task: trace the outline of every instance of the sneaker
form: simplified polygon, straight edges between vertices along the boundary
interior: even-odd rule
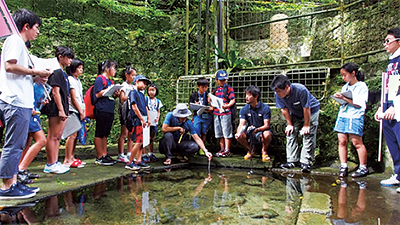
[[[136,164],[136,165],[144,169],[150,168],[151,167],[142,161],[137,163]]]
[[[46,164],[44,169],[43,172],[45,173],[49,173],[62,174],[67,172],[71,170],[69,169],[71,168],[63,166],[60,162],[58,162],[58,161],[51,165]]]
[[[340,167],[339,173],[339,177],[347,177],[348,175],[348,167]]]
[[[133,170],[136,171],[141,169],[141,167],[140,167],[133,162],[129,163],[128,162],[125,166],[125,169]]]
[[[107,154],[106,156],[105,154],[105,157],[106,159],[114,164],[117,163],[117,160],[114,160],[111,156]]]
[[[149,155],[149,157],[151,161],[151,162],[155,162],[159,160],[158,159],[154,154],[150,154],[152,155]]]
[[[151,161],[148,155],[143,155],[142,157],[142,161],[146,163],[149,163]]]
[[[400,187],[398,188],[396,188],[396,192],[399,193],[400,193]]]
[[[123,154],[119,154],[117,160],[119,162],[124,163],[128,163],[129,161],[129,159],[125,154],[121,153]]]
[[[17,176],[17,180],[23,184],[31,184],[34,182],[30,179],[29,179],[28,175],[18,172]]]
[[[219,156],[226,150],[222,149],[214,155],[217,157],[221,157]]]
[[[36,193],[31,191],[20,189],[18,185],[17,184],[13,184],[9,189],[5,190],[0,189],[0,200],[11,199],[22,199],[34,197],[36,194]]]
[[[114,164],[114,161],[109,159],[108,157],[104,156],[103,156],[99,158],[96,158],[95,164],[99,165],[110,166]]]
[[[40,191],[40,188],[38,187],[30,187],[19,182],[16,183],[18,187],[19,188],[22,190],[29,191],[36,193]]]
[[[279,166],[284,169],[291,169],[299,167],[299,163],[297,162],[290,162],[282,164]]]
[[[38,174],[32,173],[28,170],[19,170],[18,174],[19,173],[24,174],[28,176],[29,179],[36,179],[40,178],[40,175]]]
[[[230,157],[231,154],[229,150],[226,149],[226,150],[218,152],[216,155],[218,156],[216,157],[221,157],[225,158],[226,157]]]
[[[397,178],[397,174],[394,174],[388,179],[380,181],[380,184],[383,186],[392,186],[399,185],[400,183],[399,179],[398,181]]]
[[[368,169],[369,168],[358,168],[352,175],[353,178],[362,177],[367,176],[368,172],[369,172]]]
[[[301,167],[302,174],[303,173],[310,173],[311,171],[311,166],[308,164],[303,164],[302,162]]]
[[[365,189],[367,186],[367,182],[365,181],[356,181],[356,182],[359,186],[360,189]]]

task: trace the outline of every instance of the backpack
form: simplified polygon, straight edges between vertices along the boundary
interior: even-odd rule
[[[129,97],[123,104],[121,108],[121,119],[125,125],[128,130],[128,131],[132,131],[133,127],[133,118],[131,112],[130,114],[131,106],[130,102]]]
[[[84,99],[85,109],[85,116],[90,119],[96,119],[94,114],[95,108],[95,106],[97,99],[95,96],[94,89],[94,85],[92,85],[85,93]],[[105,86],[107,86],[107,79],[103,76],[101,75],[96,76],[98,77],[100,76],[102,79],[104,87]],[[110,82],[113,83],[113,81]]]

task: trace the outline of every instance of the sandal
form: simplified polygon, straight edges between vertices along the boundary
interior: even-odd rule
[[[70,166],[72,168],[83,168],[84,166],[79,160],[75,160]]]
[[[172,159],[168,158],[162,163],[165,165],[171,165],[171,160]]]
[[[180,162],[184,163],[188,161],[189,160],[184,157],[186,156],[180,156],[178,157]]]
[[[270,162],[271,159],[270,158],[268,155],[269,154],[262,154],[262,162]]]
[[[244,160],[248,160],[253,157],[255,156],[255,154],[254,152],[252,156],[249,152],[244,156]]]

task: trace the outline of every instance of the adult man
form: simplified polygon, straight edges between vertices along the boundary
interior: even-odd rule
[[[42,20],[34,13],[25,9],[21,9],[14,12],[13,17],[21,36],[14,34],[7,38],[3,46],[1,55],[0,76],[0,89],[2,92],[0,96],[0,110],[4,112],[5,126],[5,139],[0,162],[0,176],[3,182],[1,186],[0,195],[0,199],[17,199],[33,197],[40,188],[30,188],[18,182],[17,183],[18,164],[28,136],[28,128],[33,106],[34,99],[33,92],[33,82],[39,82],[43,83],[47,81],[47,77],[53,72],[49,70],[35,70],[29,57],[29,53],[25,46],[25,42],[35,39],[39,33],[39,26]]]
[[[316,135],[317,131],[320,105],[318,101],[309,91],[304,85],[297,83],[291,83],[288,77],[284,75],[278,75],[272,80],[270,87],[275,93],[276,106],[281,109],[281,111],[286,120],[287,124],[285,131],[287,141],[286,145],[287,163],[281,164],[281,167],[287,169],[299,167],[299,160],[301,164],[302,172],[310,172],[312,163],[314,158],[314,152],[316,144]],[[299,133],[303,136],[303,146],[301,152],[300,161],[299,158],[299,147],[297,141],[297,137]]]
[[[160,142],[160,153],[165,154],[166,158],[164,165],[170,165],[174,152],[180,156],[180,160],[183,161],[184,159],[183,157],[187,155],[193,154],[199,150],[199,146],[203,150],[206,156],[210,161],[212,158],[212,154],[206,148],[203,142],[196,132],[192,122],[186,118],[192,114],[185,103],[181,103],[176,105],[176,109],[171,112],[167,113],[164,121],[162,127],[162,131],[164,135]],[[189,141],[187,133],[189,131],[194,141]]]
[[[400,184],[400,145],[399,141],[400,137],[400,121],[396,120],[398,116],[395,111],[399,109],[400,99],[399,91],[397,91],[397,96],[394,98],[389,97],[390,95],[385,96],[383,106],[378,109],[375,115],[375,119],[379,121],[382,117],[382,127],[386,142],[393,160],[394,168],[394,174],[389,179],[383,180],[379,183],[384,186],[392,186]],[[383,43],[387,52],[391,54],[389,58],[389,62],[387,66],[386,72],[390,83],[392,76],[396,78],[399,74],[400,54],[400,28],[393,28],[388,30],[387,34]],[[400,188],[396,188],[397,192],[400,192]],[[387,85],[390,87],[390,84]]]
[[[261,102],[260,99],[261,94],[260,89],[256,86],[251,85],[246,88],[246,104],[240,111],[240,119],[238,128],[235,137],[238,141],[240,143],[246,147],[248,151],[244,158],[246,161],[252,157],[250,144],[249,139],[254,143],[262,143],[262,161],[265,162],[270,161],[270,158],[267,153],[267,149],[272,139],[272,133],[270,129],[270,122],[271,114],[270,107],[266,104]],[[247,129],[244,128],[247,121]]]

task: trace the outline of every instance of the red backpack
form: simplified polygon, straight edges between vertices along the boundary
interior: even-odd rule
[[[94,113],[95,106],[97,98],[96,99],[94,91],[93,89],[94,85],[92,85],[86,92],[84,97],[85,111],[85,116],[90,119],[96,119]],[[104,76],[100,75],[98,75],[96,79],[100,76],[102,79],[104,87],[105,86],[107,86],[107,80]],[[111,82],[112,83],[113,83],[112,79]]]

